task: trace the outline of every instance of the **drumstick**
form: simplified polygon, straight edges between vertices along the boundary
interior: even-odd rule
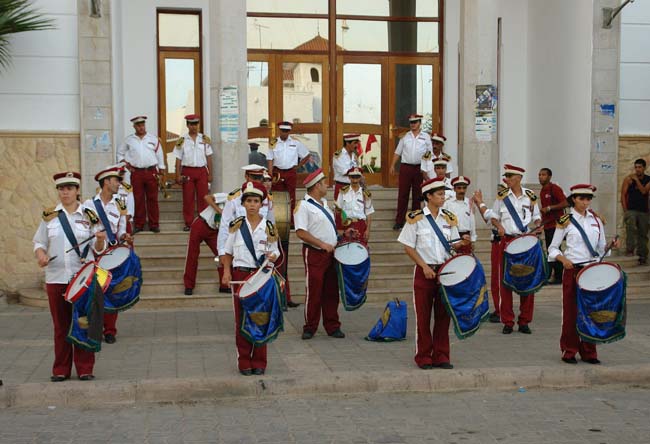
[[[449,271],[447,272],[438,273],[437,276],[443,276],[457,273],[454,271]]]
[[[607,254],[609,253],[613,246],[616,241],[618,240],[619,236],[617,233],[603,254],[600,258],[598,262],[602,262]]]
[[[57,255],[53,256],[48,259],[48,264],[58,257]]]
[[[96,237],[96,234],[94,234],[92,235],[83,241],[73,246],[64,253],[68,253],[90,241],[91,240]],[[102,232],[106,231],[105,228],[103,229],[102,229],[98,232]]]

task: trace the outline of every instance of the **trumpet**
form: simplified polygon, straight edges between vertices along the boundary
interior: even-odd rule
[[[162,193],[164,199],[169,199],[172,197],[169,193],[166,185],[163,181],[163,176],[161,175],[157,175],[157,180],[159,189]]]
[[[269,144],[270,148],[273,148],[277,142],[276,129],[276,125],[277,124],[273,123],[271,125],[271,136],[269,139]]]

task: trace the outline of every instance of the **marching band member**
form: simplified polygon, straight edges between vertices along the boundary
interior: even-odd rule
[[[598,364],[596,345],[581,340],[576,329],[577,314],[576,293],[576,276],[583,266],[578,264],[592,261],[605,254],[606,246],[604,223],[595,212],[589,208],[596,190],[595,186],[587,184],[579,184],[571,187],[570,204],[571,208],[570,213],[566,214],[559,219],[549,250],[549,261],[559,261],[564,267],[562,282],[562,328],[560,342],[560,348],[562,352],[562,361],[569,364],[577,364],[576,355],[580,354],[582,360],[591,364]],[[567,240],[564,253],[559,249],[563,240]],[[617,249],[620,243],[617,239],[612,246]]]
[[[45,268],[46,291],[54,328],[54,359],[51,382],[59,382],[70,378],[73,362],[80,380],[94,380],[93,371],[95,359],[94,353],[68,343],[66,339],[72,320],[72,306],[64,298],[68,284],[74,274],[78,272],[89,252],[89,244],[83,246],[77,245],[95,234],[94,250],[100,251],[105,248],[106,234],[95,225],[98,221],[97,215],[91,208],[87,208],[78,201],[81,176],[78,172],[63,172],[53,176],[60,202],[56,206],[43,212],[43,220],[33,238],[35,256],[40,267]]]
[[[426,205],[423,209],[411,212],[406,217],[406,223],[398,238],[398,242],[403,244],[407,255],[415,264],[413,287],[414,306],[416,319],[416,346],[415,363],[422,369],[440,368],[445,369],[453,369],[450,360],[449,331],[450,318],[441,299],[440,286],[436,274],[441,264],[451,257],[451,248],[458,249],[468,244],[470,240],[462,240],[450,245],[450,241],[458,239],[457,218],[451,211],[444,209],[446,184],[443,176],[422,183],[421,188]],[[430,328],[432,308],[434,316],[433,332]]]
[[[439,177],[443,177],[447,188],[446,193],[446,200],[453,199],[455,196],[450,179],[447,177],[448,173],[447,169],[449,165],[445,159],[440,157],[433,157],[431,153],[427,152],[423,157],[421,163],[421,169],[426,180]]]
[[[394,153],[390,168],[390,174],[395,176],[396,172],[397,163],[401,158],[401,163],[399,169],[399,180],[398,203],[395,221],[393,229],[398,230],[404,226],[406,212],[408,207],[409,193],[412,193],[412,210],[419,209],[421,204],[421,195],[420,186],[422,181],[421,160],[425,153],[432,151],[432,147],[430,137],[425,133],[421,132],[421,125],[422,115],[416,114],[412,114],[408,117],[410,129],[400,140]]]
[[[447,139],[446,137],[441,134],[435,133],[431,133],[432,151],[432,157],[436,158],[440,158],[444,160],[448,163],[446,173],[446,177],[449,178],[451,173],[453,173],[453,167],[451,164],[452,157],[447,153],[443,151],[444,145]]]
[[[360,184],[363,177],[362,169],[358,167],[352,167],[346,172],[346,176],[350,179],[350,184],[342,188],[336,201],[336,206],[344,217],[339,228],[345,227],[354,229],[363,243],[367,244],[370,235],[371,219],[371,215],[375,212],[371,198],[371,192],[362,188]]]
[[[450,211],[458,217],[458,228],[459,234],[462,239],[470,240],[471,243],[456,251],[462,254],[471,254],[473,250],[473,243],[477,241],[476,225],[474,217],[474,210],[469,198],[466,197],[467,187],[471,184],[471,180],[464,176],[458,176],[451,180],[451,184],[455,194],[454,198],[445,201],[444,208]]]
[[[128,211],[126,201],[117,196],[121,180],[121,168],[117,167],[110,167],[101,171],[95,175],[95,180],[99,183],[100,191],[93,199],[89,199],[85,201],[84,206],[93,209],[97,214],[102,225],[106,230],[106,235],[110,246],[118,245],[116,244],[121,241],[132,242],[132,236],[127,233],[127,223],[126,216]],[[104,341],[108,344],[112,344],[116,342],[116,336],[117,332],[116,325],[118,314],[117,312],[112,313],[104,312]]]
[[[176,158],[176,183],[181,184],[183,192],[183,216],[185,224],[183,231],[189,231],[194,218],[194,202],[199,213],[205,209],[207,205],[203,197],[209,193],[209,184],[212,180],[212,156],[213,152],[210,138],[206,135],[198,132],[200,116],[196,114],[185,115],[188,134],[180,137],[177,141],[173,152]]]
[[[347,175],[347,172],[352,168],[358,166],[357,149],[360,139],[360,134],[347,134],[343,136],[344,147],[334,153],[333,164],[335,185],[334,192],[334,200],[338,198],[339,193],[342,188],[350,184],[350,179]]]
[[[497,229],[498,235],[501,239],[498,251],[498,262],[502,263],[504,251],[507,244],[519,236],[528,232],[528,225],[533,221],[536,234],[541,230],[541,218],[536,196],[532,191],[521,186],[521,182],[525,169],[505,163],[504,181],[508,187],[499,192],[490,213],[491,222]],[[501,269],[500,300],[499,311],[503,325],[503,334],[509,334],[513,333],[514,319],[512,291],[503,284],[503,269]],[[534,306],[534,293],[526,296],[520,296],[520,312],[518,320],[519,332],[530,335],[532,332],[528,324],[532,322]],[[484,210],[482,199],[476,193],[474,197],[480,208]]]
[[[269,240],[271,233],[276,232],[273,224],[260,214],[260,210],[267,193],[262,183],[249,181],[243,184],[241,191],[241,204],[246,208],[246,215],[233,220],[230,224],[228,237],[224,249],[223,261],[224,271],[223,281],[228,286],[232,280],[243,281],[252,273],[258,270],[264,257],[274,263],[280,254],[277,243]],[[233,300],[236,334],[236,343],[238,358],[238,367],[241,374],[246,376],[255,375],[264,375],[267,364],[267,345],[255,346],[246,340],[240,331],[242,307],[239,298],[238,289],[233,292]]]
[[[135,212],[134,196],[132,187],[126,180],[126,176],[128,172],[123,162],[122,162],[111,167],[118,167],[120,174],[120,185],[116,194],[114,197],[122,199],[126,204],[127,209],[126,212],[126,232],[130,234],[134,233],[132,225]]]

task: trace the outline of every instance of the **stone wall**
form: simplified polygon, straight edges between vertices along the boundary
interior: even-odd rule
[[[625,245],[625,230],[623,224],[623,213],[620,204],[620,192],[622,182],[625,176],[634,172],[633,163],[637,158],[644,158],[650,167],[650,136],[621,136],[619,138],[618,167],[616,203],[618,209],[617,214],[617,218],[616,229],[622,240],[622,245]],[[645,174],[650,174],[647,170]]]
[[[80,164],[79,133],[16,133],[0,132],[0,197],[2,204],[2,228],[0,232],[0,252],[0,292],[12,293],[22,288],[36,287],[43,282],[44,272],[39,269],[34,259],[32,238],[40,222],[42,209],[56,204],[57,194],[51,177],[54,173],[69,170],[79,170]]]

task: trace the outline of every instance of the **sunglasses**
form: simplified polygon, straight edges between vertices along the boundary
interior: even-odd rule
[[[467,186],[465,185],[455,185],[454,188],[459,189],[467,189]]]
[[[503,177],[510,178],[516,175],[511,173],[507,173],[503,175],[505,176]]]

